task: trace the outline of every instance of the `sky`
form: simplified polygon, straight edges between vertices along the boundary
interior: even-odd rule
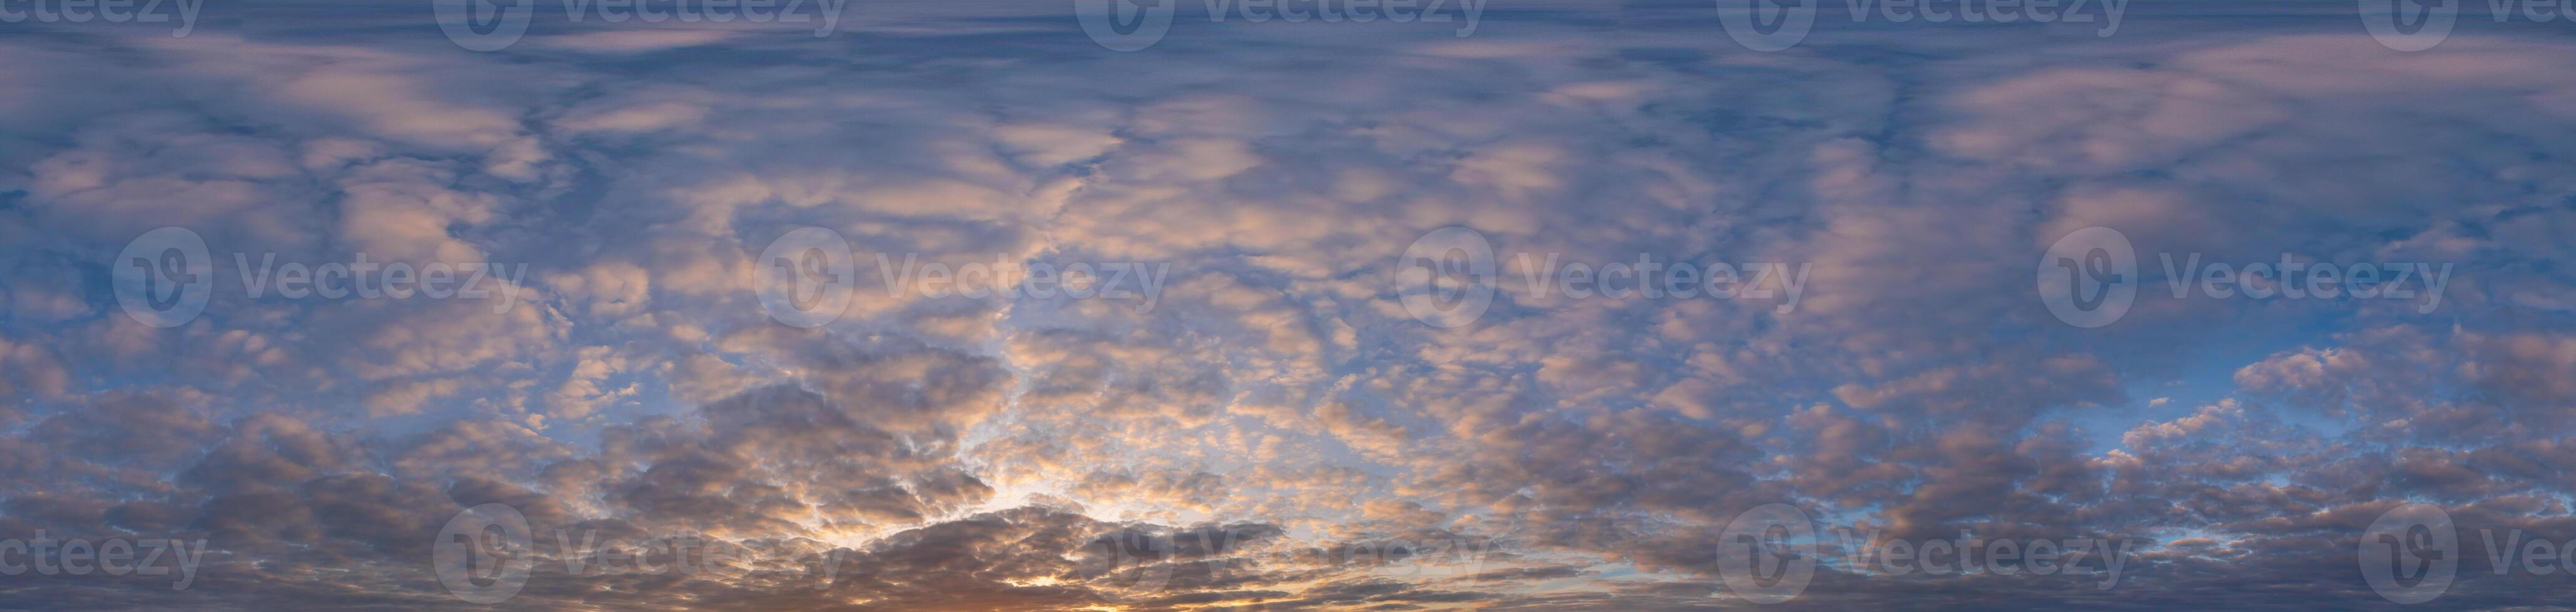
[[[2576,574],[2576,156],[2576,5],[2544,1],[1702,0],[720,0],[570,1],[0,0],[0,597],[6,610],[1125,610],[2566,609]]]

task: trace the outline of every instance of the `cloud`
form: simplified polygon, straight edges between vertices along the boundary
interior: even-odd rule
[[[2399,499],[2441,502],[2465,523],[2563,534],[2571,341],[2564,299],[2572,94],[2558,41],[2463,36],[2434,51],[2397,56],[2358,33],[2151,34],[2151,44],[2077,41],[2036,54],[1959,29],[1920,29],[1928,51],[1877,40],[1751,55],[1696,25],[1592,31],[1535,17],[1502,19],[1470,40],[1397,28],[1214,27],[1127,55],[1001,16],[916,7],[869,18],[868,38],[629,28],[547,35],[494,55],[294,29],[155,40],[106,35],[10,39],[0,80],[0,512],[0,533],[205,539],[214,547],[196,587],[48,575],[0,597],[22,607],[433,607],[458,605],[428,570],[439,530],[465,508],[500,502],[528,518],[535,571],[511,606],[910,609],[1299,608],[1685,609],[1726,606],[1714,552],[1736,514],[1774,502],[1889,538],[2121,538],[2140,542],[2128,583],[2098,592],[2089,576],[1896,576],[1831,565],[1792,607],[2156,606],[2361,607],[2381,601],[2350,572],[2355,537]],[[2230,261],[2414,261],[2458,266],[2438,310],[2417,302],[2171,298],[2156,253]],[[1580,298],[1521,282],[1545,262],[1626,263],[1644,253],[1663,261],[1813,264],[1804,301]],[[2058,236],[2089,225],[2119,228],[2142,250],[2137,311],[2100,331],[2062,326],[2031,297],[2032,263]],[[1170,267],[1149,308],[1136,300],[934,295],[891,284],[894,263],[1113,262]],[[250,294],[237,261],[348,262],[503,264],[485,299],[322,299]],[[172,330],[137,326],[118,310],[109,258],[139,233],[170,224],[202,233],[217,261],[207,314]],[[1453,331],[1421,325],[1403,307],[1399,254],[1424,232],[1472,227],[1498,251],[1495,303],[1482,320]],[[769,241],[808,225],[846,236],[857,256],[849,306],[821,328],[777,325],[752,287]],[[600,545],[674,563],[683,540],[733,559],[703,574],[577,570]],[[2472,577],[2443,603],[2500,605],[2566,590],[2518,577]]]

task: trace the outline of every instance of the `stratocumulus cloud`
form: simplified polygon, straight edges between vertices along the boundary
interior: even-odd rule
[[[168,23],[0,22],[0,283],[0,607],[45,609],[510,608],[543,609],[1665,609],[2322,608],[2544,606],[2576,592],[2528,551],[2576,540],[2566,506],[2576,347],[2567,232],[2576,226],[2576,43],[2466,14],[2439,44],[2408,51],[2333,9],[2145,7],[2085,24],[1848,20],[1829,4],[1793,44],[1748,49],[1715,6],[1474,1],[1392,20],[1251,18],[1237,3],[1123,15],[1151,40],[1086,34],[1082,2],[812,4],[833,21],[578,19],[539,4],[509,39],[459,38],[424,5],[207,3],[182,37]],[[2460,534],[2447,550],[2457,572],[2436,591],[2375,583],[2368,551],[2388,516],[2416,519],[2432,507]],[[2403,299],[2278,290],[2350,286],[2357,263],[2411,290]],[[429,270],[481,270],[468,291],[412,292]],[[1347,12],[1343,3],[1284,2],[1260,10]]]

